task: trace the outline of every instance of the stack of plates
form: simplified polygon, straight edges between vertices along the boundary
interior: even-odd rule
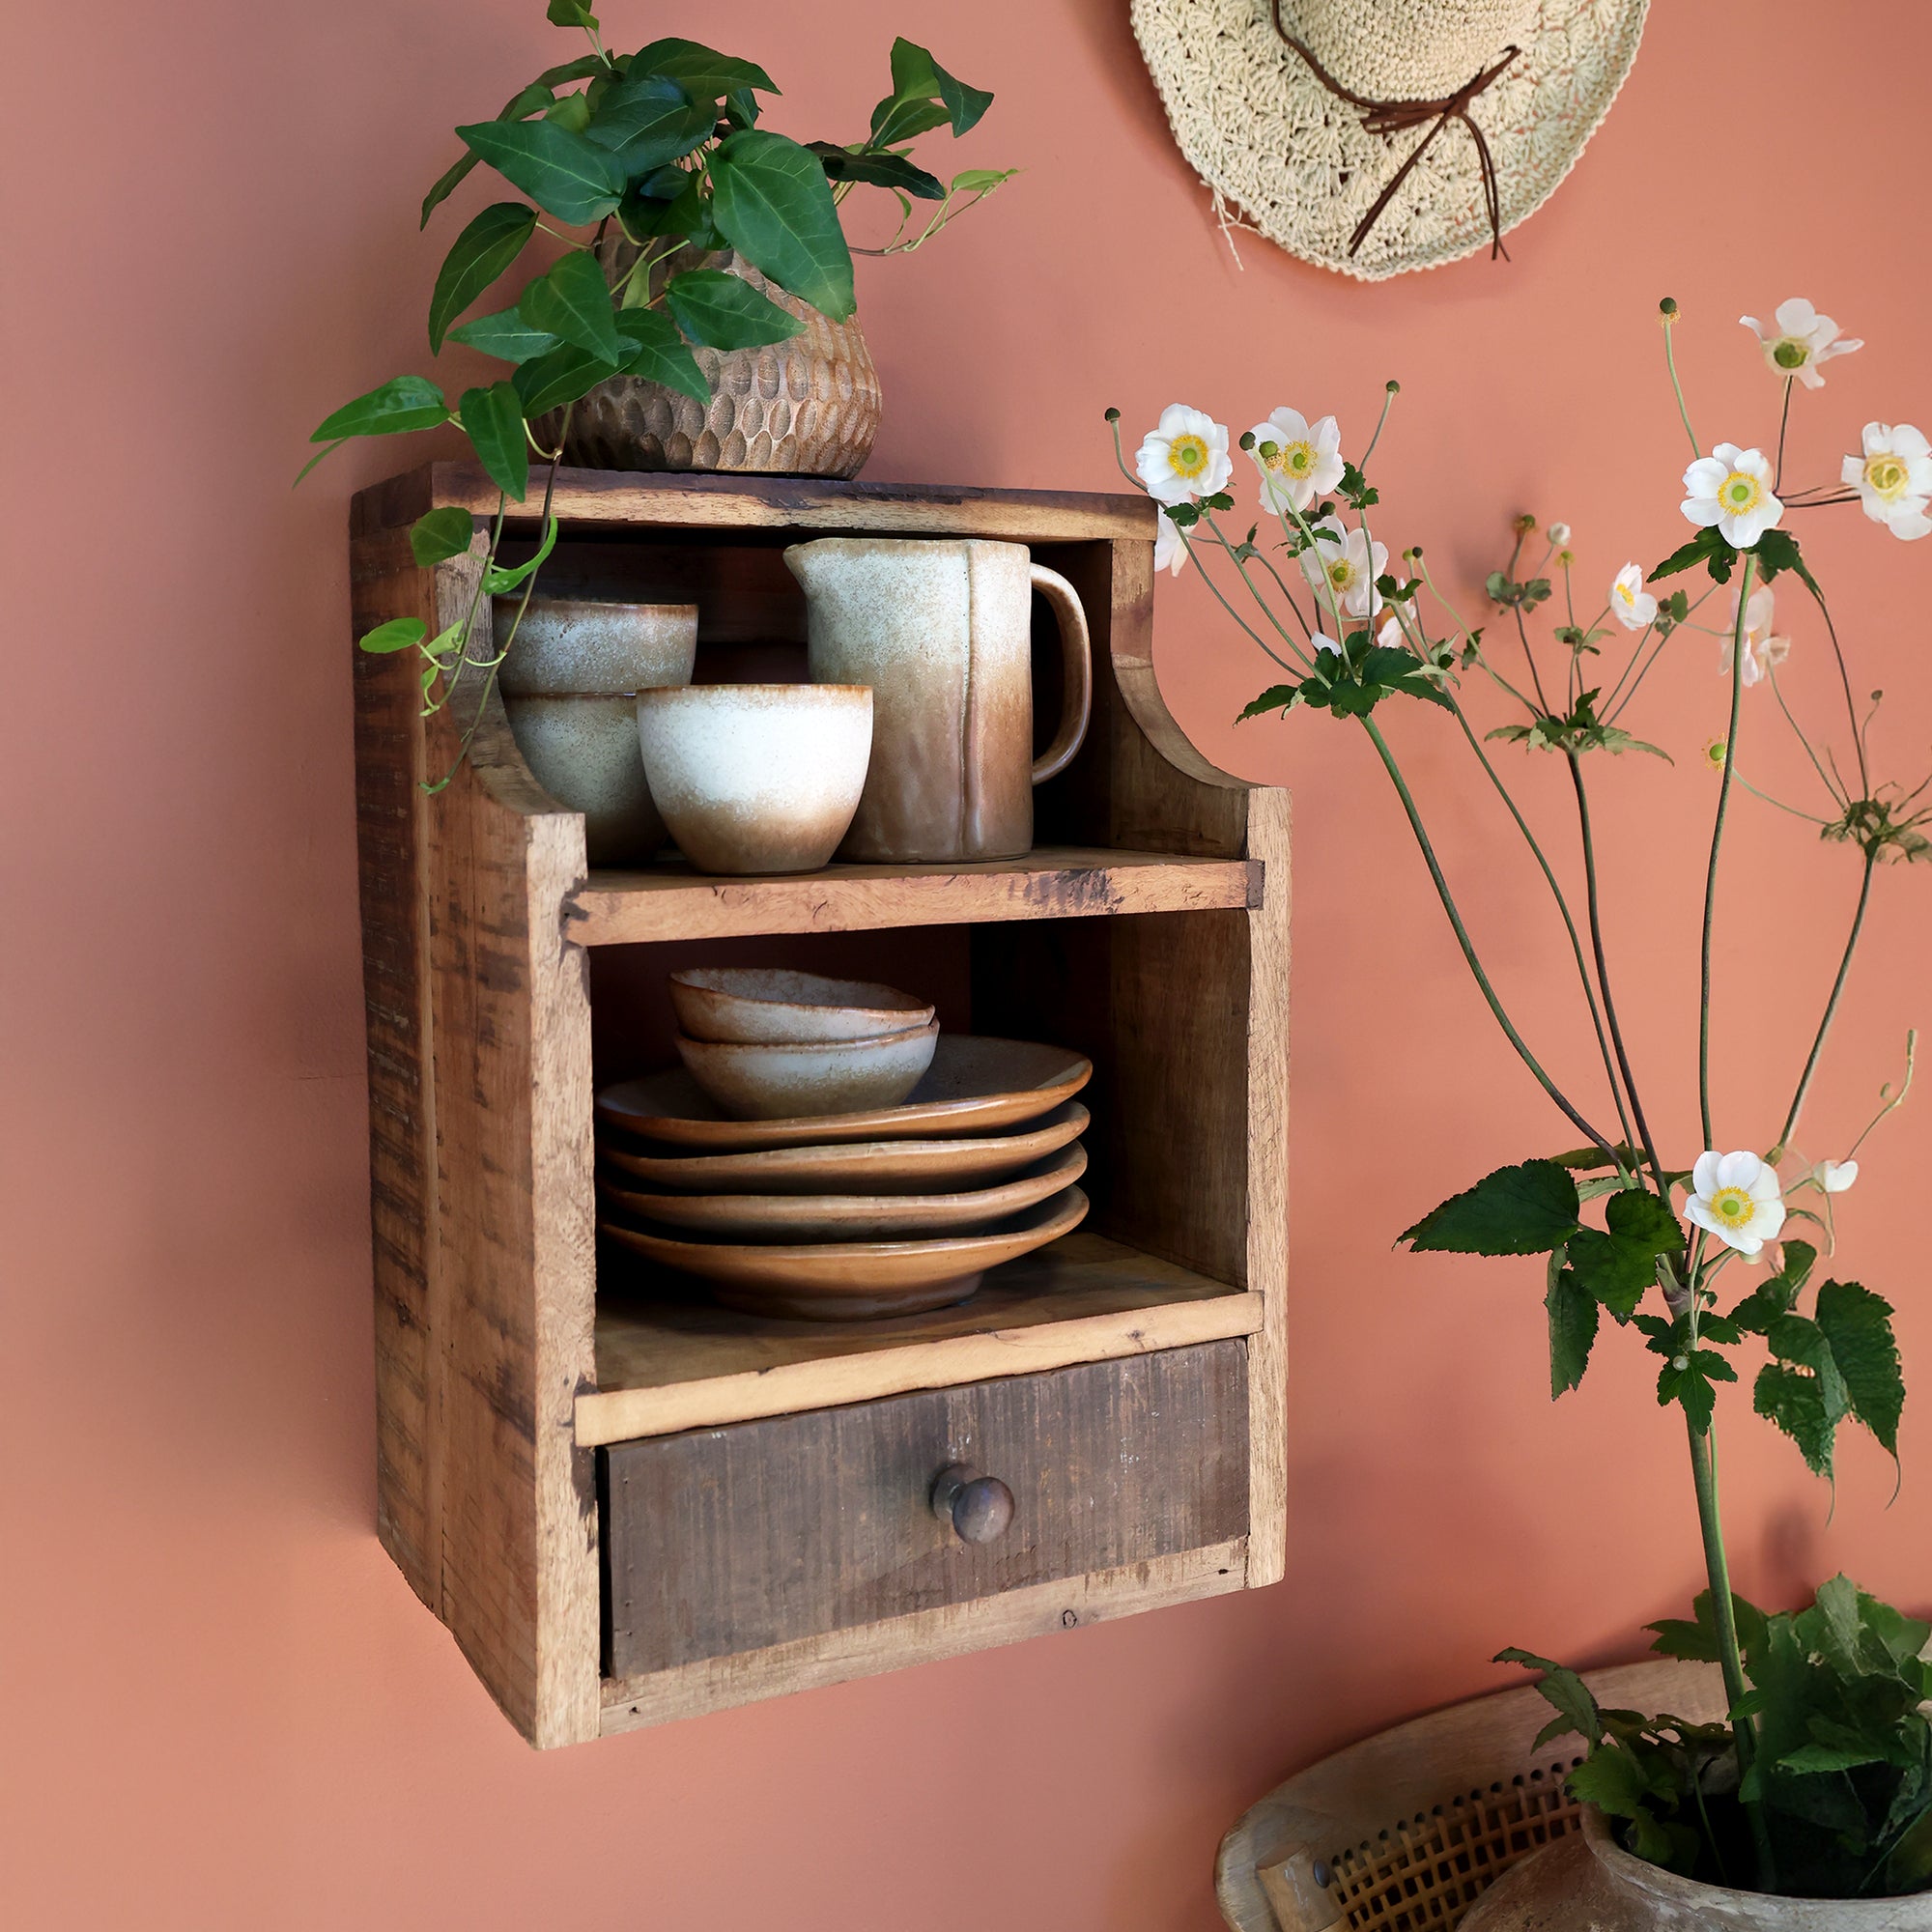
[[[962,1035],[941,1036],[930,1068],[903,1104],[871,1112],[774,1120],[729,1120],[682,1067],[608,1088],[596,1095],[600,1229],[609,1239],[660,1264],[698,1278],[726,1306],[765,1315],[836,1320],[917,1313],[963,1300],[976,1290],[984,1269],[1037,1249],[1078,1226],[1089,1205],[1076,1183],[1087,1163],[1079,1139],[1091,1117],[1073,1097],[1092,1077],[1088,1059],[1055,1046]]]

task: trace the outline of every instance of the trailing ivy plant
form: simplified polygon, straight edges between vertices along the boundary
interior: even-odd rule
[[[881,187],[899,207],[897,228],[871,255],[913,251],[1011,177],[1012,170],[966,170],[945,183],[911,159],[911,143],[943,127],[962,136],[981,119],[993,97],[955,78],[923,48],[899,38],[891,50],[891,86],[859,142],[803,144],[760,125],[766,98],[780,91],[762,67],[683,39],[660,39],[627,56],[606,50],[597,16],[580,0],[549,0],[548,19],[585,36],[591,51],[547,70],[512,96],[495,117],[456,128],[465,150],[423,198],[422,226],[480,162],[524,198],[491,202],[457,234],[435,282],[427,319],[432,355],[453,340],[507,365],[509,373],[450,397],[426,376],[399,375],[331,412],[312,434],[321,449],[301,473],[350,440],[455,426],[500,493],[482,574],[465,615],[433,639],[419,618],[391,619],[359,639],[363,651],[418,653],[425,717],[446,705],[469,673],[481,673],[477,717],[558,532],[551,508],[572,406],[600,383],[622,373],[657,382],[704,404],[711,392],[692,347],[726,352],[779,343],[802,331],[800,321],[745,280],[702,260],[728,248],[780,288],[838,322],[854,313],[853,249],[842,229],[841,205],[856,186]],[[531,457],[546,465],[538,553],[515,568],[497,564],[508,505],[528,499]],[[410,534],[415,559],[426,567],[469,551],[475,531],[469,512],[445,506],[421,517]],[[523,589],[510,629],[488,656],[472,656],[469,640],[482,599]],[[534,243],[551,257],[510,305],[469,313]],[[547,443],[532,425],[561,410],[560,424]]]
[[[1794,383],[1821,386],[1816,365],[1855,348],[1805,301],[1782,304],[1772,327],[1750,324],[1783,392],[1774,452],[1697,440],[1673,361],[1674,301],[1662,303],[1666,366],[1690,451],[1681,508],[1696,533],[1648,572],[1627,563],[1594,619],[1578,621],[1571,531],[1558,524],[1535,555],[1536,519],[1519,516],[1509,561],[1487,578],[1491,623],[1471,627],[1439,589],[1418,546],[1392,560],[1372,530],[1380,497],[1366,473],[1399,385],[1358,462],[1344,459],[1337,422],[1280,408],[1237,441],[1254,463],[1263,517],[1238,541],[1220,523],[1235,507],[1228,430],[1198,410],[1171,405],[1124,471],[1160,505],[1156,564],[1179,569],[1193,557],[1225,610],[1284,674],[1242,716],[1321,712],[1360,728],[1392,783],[1469,971],[1509,1045],[1587,1146],[1501,1167],[1418,1219],[1398,1237],[1413,1251],[1541,1258],[1552,1398],[1581,1383],[1605,1331],[1626,1332],[1655,1358],[1657,1401],[1683,1418],[1708,1585],[1692,1621],[1657,1625],[1659,1652],[1719,1664],[1728,1710],[1719,1724],[1599,1708],[1575,1673],[1523,1650],[1501,1656],[1545,1671],[1542,1688],[1559,1714],[1544,1738],[1577,1732],[1588,1747],[1572,1788],[1620,1821],[1635,1853],[1701,1878],[1772,1891],[1835,1896],[1914,1891],[1932,1885],[1932,1631],[1835,1577],[1803,1610],[1767,1615],[1732,1592],[1717,1483],[1716,1424],[1726,1391],[1748,1380],[1752,1408],[1829,1480],[1841,1429],[1861,1427],[1896,1462],[1905,1385],[1888,1299],[1819,1265],[1835,1245],[1834,1202],[1857,1180],[1859,1146],[1910,1091],[1916,1036],[1907,1035],[1904,1077],[1837,1159],[1807,1160],[1794,1151],[1802,1116],[1849,980],[1878,870],[1932,857],[1930,790],[1874,777],[1872,739],[1882,693],[1861,703],[1824,594],[1785,514],[1851,503],[1900,539],[1932,535],[1932,443],[1913,426],[1868,423],[1833,483],[1787,490],[1782,475]],[[1701,913],[1697,1123],[1657,1134],[1617,1013],[1588,776],[1597,756],[1669,757],[1622,723],[1664,651],[1705,636],[1719,638],[1729,722],[1698,760],[1717,783]],[[1763,799],[1860,862],[1848,935],[1817,1018],[1790,1040],[1795,1081],[1782,1118],[1728,1152],[1717,1140],[1711,1039],[1717,915],[1729,809],[1740,791]],[[1468,929],[1383,721],[1390,706],[1455,732],[1550,895],[1574,962],[1605,1100],[1559,1085],[1515,1024]],[[1561,760],[1583,888],[1577,904],[1489,745]],[[1845,710],[1835,747],[1788,700],[1777,672],[1793,645],[1778,626],[1776,598],[1796,588]],[[1800,805],[1770,795],[1745,776],[1740,741],[1787,726],[1801,745],[1817,794]],[[1477,717],[1477,693],[1503,706],[1503,723]],[[1486,630],[1511,639],[1507,661]]]

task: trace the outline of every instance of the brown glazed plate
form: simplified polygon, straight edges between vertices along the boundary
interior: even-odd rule
[[[1000,1185],[958,1192],[872,1196],[829,1193],[803,1195],[739,1194],[702,1195],[648,1192],[606,1175],[598,1182],[606,1214],[613,1219],[643,1224],[650,1233],[688,1230],[752,1241],[847,1242],[926,1237],[985,1228],[1035,1205],[1081,1179],[1087,1164],[1085,1150],[1076,1143]]]
[[[932,1193],[954,1187],[986,1187],[1077,1140],[1092,1122],[1088,1108],[1070,1099],[1017,1132],[961,1139],[894,1140],[779,1148],[751,1152],[666,1155],[642,1152],[614,1133],[599,1130],[599,1151],[610,1172],[646,1183],[650,1189],[702,1194],[777,1195]]]
[[[753,1314],[829,1321],[918,1314],[962,1301],[978,1289],[983,1270],[1031,1252],[1076,1229],[1088,1211],[1088,1199],[1078,1187],[1068,1187],[993,1229],[974,1235],[913,1240],[779,1245],[668,1237],[617,1221],[599,1219],[602,1235],[660,1264],[704,1280],[712,1297],[724,1305]]]
[[[985,1133],[1034,1121],[1082,1090],[1093,1074],[1092,1061],[1074,1051],[1052,1045],[965,1035],[941,1035],[930,1067],[902,1105],[861,1113],[753,1121],[726,1119],[682,1066],[606,1088],[595,1098],[598,1122],[649,1141],[724,1151]]]

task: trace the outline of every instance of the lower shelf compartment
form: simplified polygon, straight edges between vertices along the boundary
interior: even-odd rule
[[[829,1324],[744,1317],[703,1302],[657,1300],[601,1283],[594,1325],[598,1389],[577,1396],[574,1424],[579,1446],[589,1447],[1107,1359],[1253,1334],[1263,1325],[1264,1297],[1083,1230],[1032,1256],[989,1272],[980,1293],[959,1307],[876,1322]]]

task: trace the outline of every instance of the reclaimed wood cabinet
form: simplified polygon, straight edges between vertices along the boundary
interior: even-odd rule
[[[1073,765],[1037,792],[1037,848],[1021,861],[899,867],[841,865],[804,878],[707,878],[671,860],[636,872],[587,870],[582,820],[534,784],[496,701],[422,716],[416,668],[402,656],[355,659],[357,808],[368,1038],[377,1385],[378,1527],[384,1546],[513,1723],[537,1747],[562,1744],[1280,1578],[1284,1563],[1288,799],[1215,771],[1179,735],[1151,674],[1153,507],[1137,497],[562,470],[546,590],[699,604],[698,678],[803,676],[804,603],[780,555],[786,543],[840,532],[1020,541],[1081,591],[1096,652],[1093,726]],[[671,1059],[665,974],[679,964],[748,959],[935,987],[947,1026],[1073,1045],[1093,1058],[1089,1223],[1073,1236],[995,1272],[967,1304],[923,1316],[841,1325],[758,1319],[654,1292],[647,1268],[596,1243],[592,1091]],[[472,465],[432,464],[357,495],[351,526],[355,631],[402,615],[443,629],[476,593],[478,555],[419,568],[407,532],[440,504],[494,515],[496,491]],[[933,1481],[951,1464],[997,1474],[1016,1498],[1010,1524],[989,1543],[967,1543],[929,1507]],[[507,523],[506,560],[534,546],[536,495]],[[1049,719],[1056,650],[1042,636],[1036,664]],[[443,789],[462,730],[474,722],[470,755]]]

